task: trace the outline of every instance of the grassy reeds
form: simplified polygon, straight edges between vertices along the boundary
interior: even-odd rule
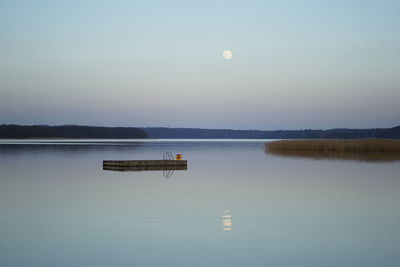
[[[400,140],[382,139],[352,139],[348,140],[326,139],[316,139],[314,140],[283,140],[266,143],[266,151],[272,154],[283,156],[293,156],[314,158],[316,159],[327,158],[352,159],[370,161],[387,161],[400,160]]]
[[[396,140],[386,139],[352,139],[348,140],[326,139],[317,139],[313,140],[283,140],[267,143],[267,150],[298,150],[321,151],[354,152],[386,152],[384,151],[393,152],[400,152],[400,141]]]

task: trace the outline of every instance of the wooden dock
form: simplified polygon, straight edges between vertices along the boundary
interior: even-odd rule
[[[129,171],[140,171],[163,170],[187,170],[187,160],[103,160],[103,169],[106,170]]]

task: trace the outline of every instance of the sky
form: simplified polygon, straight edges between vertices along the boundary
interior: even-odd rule
[[[117,1],[88,1],[0,0],[0,124],[48,124],[52,125],[71,124],[113,126],[217,128],[244,129],[310,129],[391,127],[400,125],[400,1],[370,0],[248,1],[173,1]],[[232,50],[233,57],[227,60],[222,57],[223,50]]]

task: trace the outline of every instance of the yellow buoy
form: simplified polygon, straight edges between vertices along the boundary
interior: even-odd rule
[[[178,153],[180,154],[176,154],[176,160],[182,160],[182,154]]]

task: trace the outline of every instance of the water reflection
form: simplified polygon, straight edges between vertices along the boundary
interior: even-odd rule
[[[224,212],[223,210],[222,221],[223,231],[231,231],[233,229],[232,222],[232,216],[231,211],[227,210],[225,210]]]
[[[35,153],[83,153],[87,153],[95,151],[103,151],[107,152],[112,151],[124,152],[136,150],[141,148],[145,144],[138,142],[133,142],[129,143],[81,143],[63,144],[59,143],[55,144],[48,143],[50,144],[41,143],[35,144],[31,143],[23,144],[0,144],[0,154],[5,154],[9,155],[16,154],[25,154],[30,152]]]
[[[171,177],[174,171],[175,170],[163,170],[163,175],[166,179],[167,178]]]
[[[177,165],[175,166],[103,166],[103,170],[110,171],[118,171],[122,172],[131,171],[162,171],[164,177],[169,178],[172,176],[175,170],[187,170],[187,166],[183,165]]]
[[[397,266],[400,261],[399,237],[400,233],[400,184],[398,163],[363,163],[351,161],[317,161],[278,157],[264,153],[264,141],[258,143],[232,142],[192,142],[146,143],[136,149],[129,146],[47,146],[0,148],[0,266],[97,266],[144,266],[149,267],[168,266],[250,266],[336,266],[345,265],[354,267],[379,266]],[[100,164],[105,159],[130,160],[159,157],[166,150],[183,152],[190,163],[190,171],[174,171],[173,179],[163,179],[161,171],[104,171]]]
[[[183,165],[177,165],[175,166],[103,166],[103,170],[116,171],[158,171],[183,170],[187,170],[187,166]]]
[[[365,153],[361,152],[349,152],[327,151],[315,151],[293,150],[287,150],[273,151],[266,148],[265,153],[277,156],[290,157],[302,157],[314,159],[328,159],[351,160],[369,162],[392,162],[400,160],[400,153],[390,152],[369,152]]]

